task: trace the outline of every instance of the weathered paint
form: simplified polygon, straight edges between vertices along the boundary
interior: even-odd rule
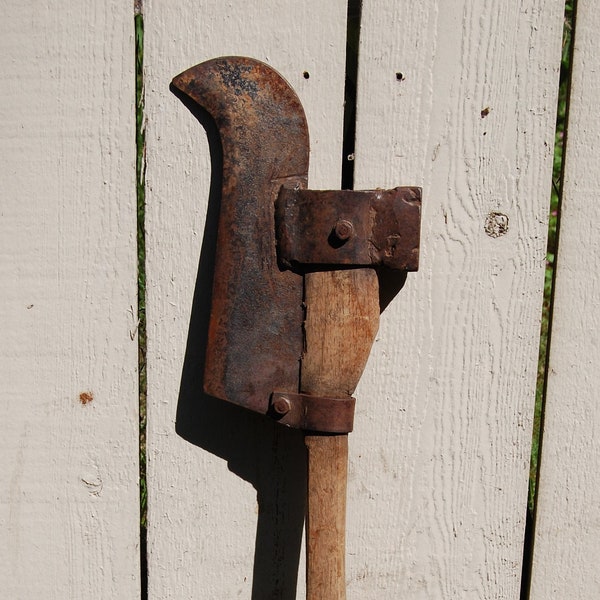
[[[578,0],[575,32],[563,193],[560,216],[560,230],[549,363],[536,517],[531,600],[544,600],[548,598],[592,598],[600,595],[600,572],[596,561],[600,551],[600,405],[598,401],[600,385],[600,334],[599,307],[600,239],[598,235],[600,180],[598,166],[600,159],[600,122],[595,108],[600,90],[600,45],[598,35],[600,16],[597,3],[592,0]]]
[[[13,599],[43,598],[56,599],[140,598],[138,459],[137,280],[135,170],[135,84],[132,4],[125,2],[24,2],[4,0],[0,28],[0,304],[0,596]]]

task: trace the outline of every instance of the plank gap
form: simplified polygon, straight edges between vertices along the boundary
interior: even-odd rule
[[[565,2],[559,89],[557,104],[552,188],[549,211],[545,277],[542,312],[534,420],[531,449],[529,490],[522,567],[520,600],[528,600],[530,594],[533,553],[533,542],[535,534],[535,516],[540,463],[541,459],[545,400],[547,388],[549,351],[551,340],[552,312],[554,301],[554,288],[560,224],[560,211],[563,187],[565,155],[568,129],[568,118],[574,33],[575,29],[576,0],[569,0]]]
[[[359,47],[361,14],[362,4],[361,0],[348,0],[347,12],[346,53],[344,99],[344,125],[342,149],[342,170],[341,189],[354,189],[354,159],[356,124],[356,107]]]
[[[145,227],[145,173],[146,169],[145,152],[144,76],[143,72],[144,28],[142,0],[134,0],[135,50],[135,87],[136,101],[135,105],[136,139],[136,198],[137,212],[138,304],[138,351],[139,405],[139,451],[140,559],[141,600],[148,600],[147,563],[147,496],[146,453],[147,392],[146,359],[147,334],[146,321],[146,273],[145,268],[146,250]]]

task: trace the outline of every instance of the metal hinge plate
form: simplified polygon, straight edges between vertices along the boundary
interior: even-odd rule
[[[275,214],[278,255],[280,263],[287,268],[310,267],[329,265],[352,267],[361,267],[382,265],[395,270],[414,271],[418,270],[419,252],[421,200],[421,189],[417,187],[399,187],[387,190],[356,191],[352,190],[332,191],[318,191],[284,187],[279,192]]]

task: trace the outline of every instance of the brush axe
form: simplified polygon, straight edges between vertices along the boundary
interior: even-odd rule
[[[201,63],[176,76],[172,83],[175,93],[188,105],[198,104],[216,123],[222,147],[223,174],[211,306],[204,373],[204,392],[265,415],[286,426],[304,430],[308,454],[307,535],[307,600],[341,600],[345,598],[345,529],[348,432],[352,431],[355,400],[352,396],[365,365],[378,328],[380,310],[378,273],[382,270],[414,271],[418,268],[420,224],[421,190],[416,187],[400,187],[390,190],[354,191],[308,191],[309,137],[304,109],[290,85],[269,65],[246,57],[223,57]]]

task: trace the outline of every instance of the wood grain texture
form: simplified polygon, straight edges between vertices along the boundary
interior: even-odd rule
[[[310,394],[343,398],[353,394],[366,365],[379,323],[379,288],[376,272],[372,269],[357,269],[310,273],[305,275],[305,304],[306,308],[305,333],[305,350],[302,357],[301,380],[301,391]]]
[[[557,260],[551,342],[535,532],[531,600],[551,598],[591,598],[600,595],[600,576],[597,559],[600,549],[600,503],[598,492],[600,485],[600,410],[598,402],[600,351],[600,319],[598,310],[600,259],[600,248],[597,226],[600,216],[598,197],[600,190],[600,121],[594,108],[600,92],[600,46],[598,39],[600,20],[597,3],[589,0],[578,0],[577,5],[565,170],[560,223],[560,239]]]
[[[75,3],[68,1],[26,3],[4,0],[0,25],[0,339],[1,416],[0,432],[0,595],[4,598],[88,599],[140,597],[139,564],[138,422],[136,308],[135,90],[132,6],[121,2]]]
[[[344,2],[238,1],[224,3],[216,0],[164,2],[148,0],[145,5],[147,141],[148,351],[149,598],[287,598],[304,597],[304,568],[300,557],[306,493],[306,458],[302,434],[279,427],[259,416],[201,394],[202,336],[206,326],[210,280],[210,246],[214,228],[215,206],[206,209],[210,194],[211,164],[206,132],[168,88],[173,76],[202,61],[224,55],[245,55],[267,62],[289,80],[304,104],[311,137],[310,187],[339,188],[343,106],[345,29],[346,7]],[[203,247],[203,231],[208,218],[209,232]]]
[[[306,600],[346,600],[345,553],[345,539],[348,451],[348,434],[340,435],[305,435],[305,441],[308,452],[308,480],[306,528],[307,532],[307,568],[306,575],[307,589]]]
[[[357,410],[350,448],[347,544],[348,598],[517,599],[519,592],[544,264],[562,19],[561,2],[533,0],[521,2],[459,0],[412,3],[364,0],[360,54],[355,188],[423,185],[421,265],[383,315],[373,353],[357,392]]]
[[[305,276],[305,301],[306,309],[305,332],[305,350],[302,357],[301,392],[340,398],[352,395],[364,370],[379,324],[379,288],[376,272],[371,269],[352,270],[309,273]],[[348,435],[305,435],[305,441],[308,451],[307,543],[307,600],[346,600],[345,566],[345,538]]]

